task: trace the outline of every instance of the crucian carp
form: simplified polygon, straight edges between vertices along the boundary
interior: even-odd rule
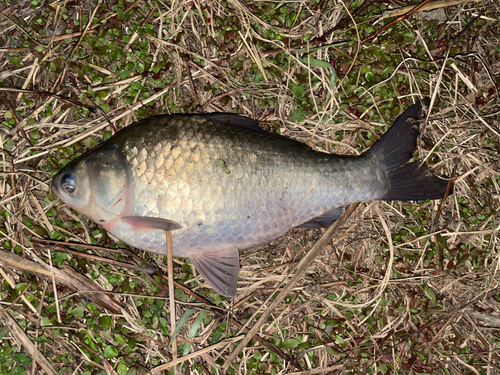
[[[448,182],[432,175],[424,164],[408,163],[416,147],[418,128],[416,121],[425,117],[425,103],[417,103],[400,115],[389,130],[367,151],[356,157],[335,155],[315,151],[303,143],[261,130],[256,122],[248,118],[232,114],[163,115],[144,119],[123,129],[109,139],[65,166],[53,179],[52,189],[57,196],[70,207],[94,221],[116,237],[133,247],[158,254],[166,254],[166,231],[172,231],[174,256],[188,258],[201,275],[216,292],[231,297],[235,295],[240,268],[238,250],[266,243],[295,227],[315,228],[329,225],[343,214],[344,206],[357,202],[372,200],[422,200],[443,198]]]

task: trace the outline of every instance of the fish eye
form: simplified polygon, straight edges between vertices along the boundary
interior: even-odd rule
[[[76,188],[76,180],[73,174],[69,173],[67,173],[62,176],[61,181],[61,185],[64,190],[70,194],[74,192]]]

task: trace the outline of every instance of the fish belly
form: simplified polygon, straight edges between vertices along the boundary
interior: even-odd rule
[[[336,156],[312,151],[307,146],[222,124],[213,124],[202,119],[185,121],[181,117],[162,128],[145,126],[136,137],[123,143],[123,151],[131,168],[134,190],[133,215],[158,217],[176,221],[184,228],[172,232],[174,256],[188,257],[199,252],[227,249],[242,249],[265,243],[280,236],[290,229],[338,207],[379,197],[389,189],[389,182],[383,164],[376,155],[356,158]],[[130,245],[145,250],[162,254],[166,253],[165,233],[159,230],[143,231],[122,231],[117,226],[109,229],[111,233]]]

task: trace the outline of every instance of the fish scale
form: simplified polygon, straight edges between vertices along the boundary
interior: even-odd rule
[[[352,203],[374,199],[435,199],[442,195],[448,183],[428,173],[426,167],[418,168],[418,163],[405,165],[415,148],[417,134],[412,121],[423,117],[423,105],[417,104],[408,109],[374,147],[359,157],[347,157],[313,151],[305,144],[262,131],[253,120],[230,114],[182,115],[160,116],[146,119],[125,128],[101,145],[85,154],[65,167],[53,178],[53,191],[67,204],[96,222],[117,238],[134,247],[159,254],[166,254],[166,230],[172,231],[174,256],[189,258],[199,272],[216,291],[226,296],[233,296],[236,292],[239,270],[238,250],[266,243],[294,227],[318,227],[329,225],[343,213],[343,207]]]

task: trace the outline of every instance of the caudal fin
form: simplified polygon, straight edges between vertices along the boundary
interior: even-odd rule
[[[415,121],[425,118],[430,100],[426,98],[421,102],[414,105],[409,108],[396,119],[391,127],[381,138],[367,153],[375,154],[383,156],[390,182],[390,190],[383,196],[378,199],[383,200],[413,200],[417,201],[443,198],[448,182],[433,175],[428,169],[425,164],[421,166],[418,162],[406,164],[411,158],[416,148],[416,142],[419,132],[419,124]]]

